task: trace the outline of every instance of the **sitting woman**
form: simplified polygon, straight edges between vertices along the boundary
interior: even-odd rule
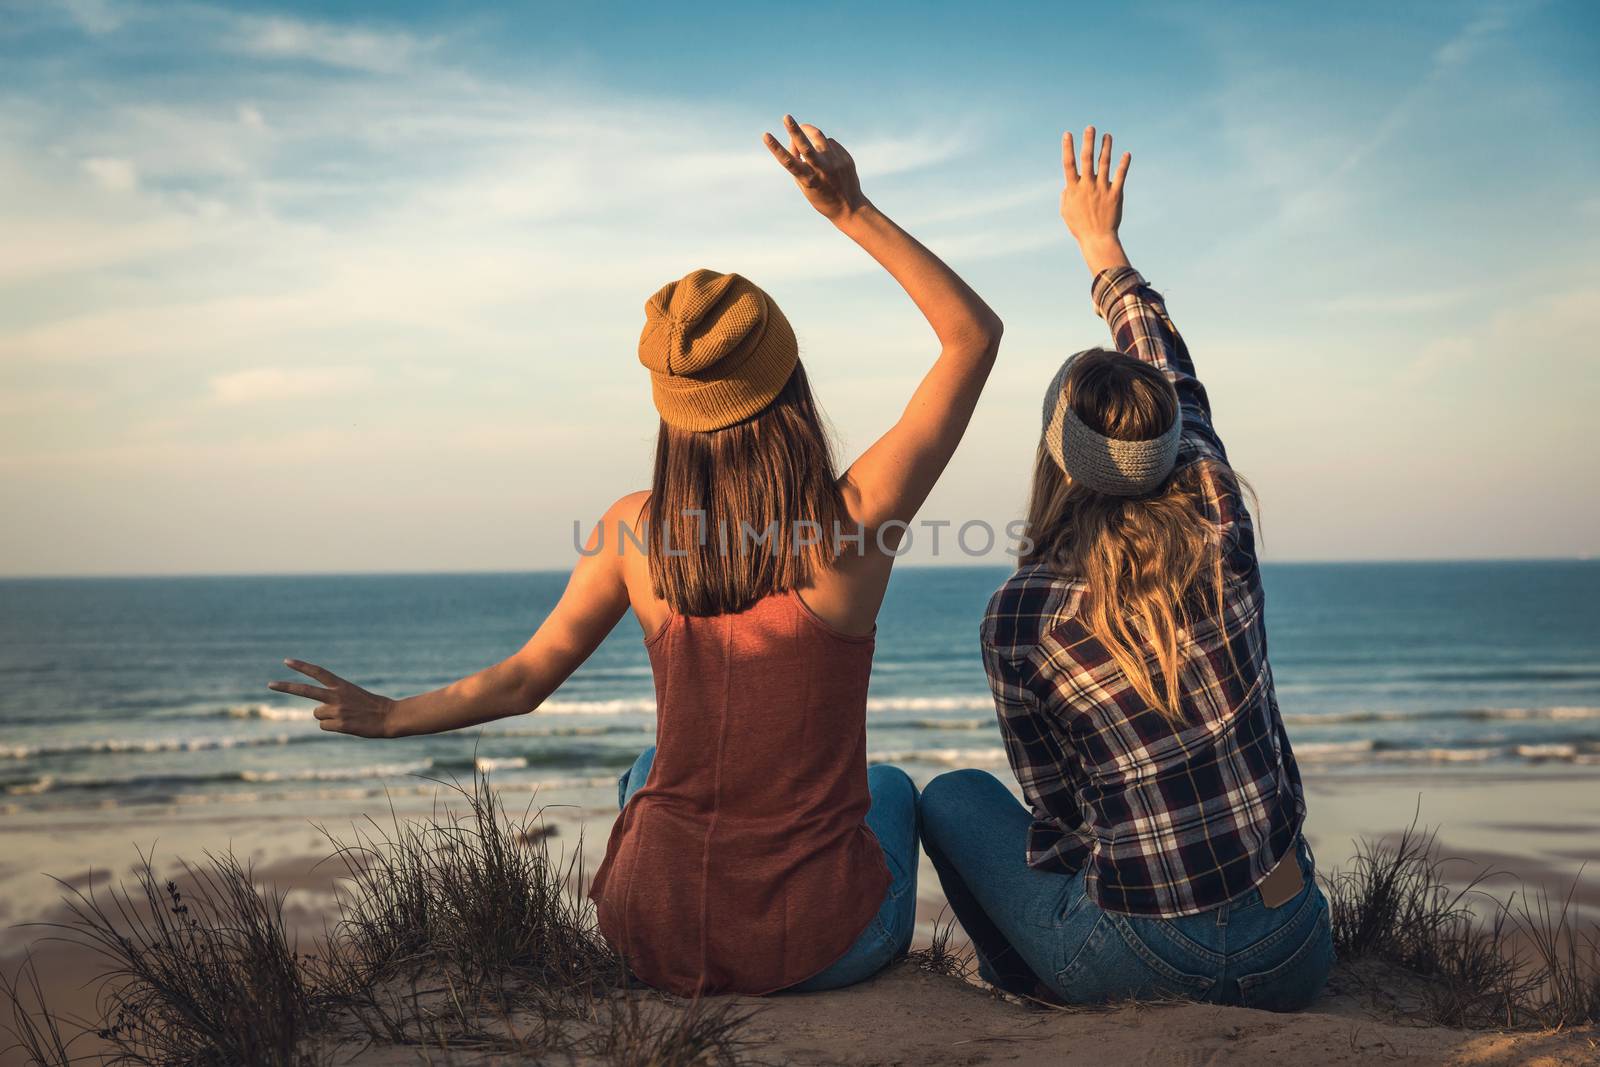
[[[1093,274],[1092,297],[1121,351],[1087,350],[1066,361],[1047,388],[1028,519],[1031,550],[991,600],[982,628],[982,651],[1009,759],[1031,813],[994,776],[972,769],[941,775],[926,786],[921,801],[924,844],[989,982],[1011,992],[1071,1003],[1171,997],[1290,1011],[1309,1004],[1325,982],[1333,954],[1327,910],[1301,830],[1306,805],[1267,663],[1262,591],[1249,512],[1212,421],[1207,395],[1160,297],[1130,265],[1118,239],[1128,155],[1111,174],[1111,137],[1105,136],[1096,168],[1093,127],[1085,132],[1081,172],[1065,137],[1062,213]]]
[[[829,989],[861,981],[907,949],[913,932],[918,862],[915,789],[902,770],[865,764],[865,714],[876,619],[902,533],[946,466],[963,433],[995,359],[1001,328],[996,315],[947,267],[863,197],[851,158],[836,141],[787,117],[788,148],[769,135],[765,144],[815,208],[870,254],[908,291],[943,347],[897,423],[838,477],[790,326],[770,296],[739,275],[697,270],[651,297],[639,348],[660,417],[652,489],[618,499],[593,533],[559,603],[520,653],[440,690],[396,701],[371,694],[310,663],[286,661],[323,685],[277,682],[271,688],[317,700],[322,728],[380,738],[453,730],[535,710],[599,645],[631,608],[642,628],[658,697],[657,741],[620,780],[622,808],[591,890],[602,931],[642,981],[683,995]]]

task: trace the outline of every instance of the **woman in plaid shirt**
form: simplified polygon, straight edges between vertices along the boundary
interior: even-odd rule
[[[1070,133],[1064,137],[1061,212],[1091,271],[1094,304],[1111,329],[1117,350],[1089,350],[1068,360],[1049,387],[1028,520],[1032,549],[991,601],[982,628],[983,653],[1009,758],[1030,812],[992,775],[972,769],[942,775],[929,784],[921,800],[924,843],[956,913],[974,943],[985,979],[1011,992],[1070,1002],[1173,997],[1282,1010],[1304,1007],[1319,993],[1334,958],[1327,911],[1303,837],[1304,795],[1273,691],[1251,517],[1212,422],[1208,398],[1161,298],[1130,265],[1118,238],[1128,154],[1111,171],[1111,136],[1104,136],[1096,163],[1094,128],[1085,131],[1080,169]]]

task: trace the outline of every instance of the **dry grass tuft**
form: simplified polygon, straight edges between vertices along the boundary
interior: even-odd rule
[[[1325,879],[1336,951],[1344,963],[1378,960],[1421,979],[1421,1006],[1429,1022],[1467,1028],[1547,1029],[1600,1022],[1600,928],[1581,933],[1572,917],[1569,898],[1556,908],[1545,894],[1521,888],[1500,898],[1484,887],[1501,873],[1483,870],[1461,886],[1452,886],[1443,873],[1449,861],[1438,854],[1436,832],[1418,832],[1415,821],[1393,844],[1362,842],[1348,871],[1333,870]]]
[[[102,961],[96,1023],[54,1016],[45,1003],[31,956],[14,976],[6,976],[0,988],[11,1004],[13,1025],[7,1028],[36,1064],[55,1065],[75,1062],[70,1050],[90,1033],[110,1050],[97,1058],[106,1064],[185,1064],[222,1067],[309,1067],[319,1061],[306,1041],[324,1018],[304,964],[286,935],[282,894],[257,889],[250,869],[230,854],[208,856],[202,865],[183,864],[183,884],[157,876],[149,855],[141,853],[132,888],[123,883],[101,894],[62,885],[69,919],[38,925],[54,932],[43,938],[86,946]]]
[[[966,980],[975,970],[975,955],[970,945],[958,951],[952,948],[951,944],[959,927],[955,916],[946,905],[934,921],[932,938],[928,947],[911,951],[907,956],[907,962],[924,972]]]
[[[312,956],[296,953],[285,930],[282,894],[257,887],[248,868],[228,854],[185,869],[184,886],[159,880],[150,857],[142,855],[132,891],[120,888],[100,897],[65,886],[71,918],[53,926],[55,938],[92,949],[104,964],[97,1022],[68,1019],[50,1010],[31,960],[0,980],[0,995],[10,1004],[13,1045],[41,1067],[63,1067],[75,1063],[172,1067],[318,1067],[348,1056],[352,1045],[400,1045],[423,1050],[587,1054],[603,1062],[654,1067],[728,1067],[749,1061],[739,1032],[748,1012],[661,1001],[648,1011],[626,994],[627,971],[597,931],[591,904],[581,896],[581,851],[566,863],[551,854],[537,811],[510,818],[484,775],[467,786],[445,782],[460,810],[436,809],[433,819],[365,824],[346,842],[329,835],[333,858],[345,867],[336,918]],[[75,1054],[72,1046],[96,1038],[110,1051]]]

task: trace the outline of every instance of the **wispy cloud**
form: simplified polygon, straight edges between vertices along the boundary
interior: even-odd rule
[[[1241,172],[1269,186],[1275,200],[1257,208],[1254,223],[1212,252],[1213,262],[1269,245],[1286,232],[1356,210],[1350,193],[1382,186],[1363,177],[1364,168],[1393,148],[1394,141],[1440,107],[1453,81],[1470,75],[1466,72],[1534,5],[1533,0],[1497,0],[1477,9],[1442,43],[1418,57],[1417,73],[1404,88],[1384,93],[1392,102],[1380,112],[1350,127],[1348,115],[1325,129],[1292,131],[1255,113],[1270,99],[1269,91],[1241,74],[1242,82],[1223,97],[1226,127],[1239,151],[1235,160]]]
[[[1540,421],[1560,417],[1555,406],[1540,402],[1553,387],[1573,396],[1600,395],[1584,365],[1586,353],[1574,349],[1573,339],[1594,337],[1600,330],[1600,276],[1570,279],[1562,288],[1545,291],[1506,307],[1496,307],[1467,318],[1458,328],[1442,331],[1427,340],[1412,357],[1402,363],[1395,379],[1396,387],[1407,391],[1438,383],[1443,378],[1481,382],[1492,387],[1472,392],[1497,413],[1491,417],[1496,421],[1528,399],[1546,408],[1537,417]],[[1563,465],[1570,462],[1566,455],[1549,457],[1550,464]]]
[[[92,157],[83,161],[83,169],[100,187],[113,192],[125,192],[134,189],[138,183],[138,170],[129,160],[111,157]]]
[[[1317,301],[1312,305],[1315,310],[1327,314],[1415,315],[1459,306],[1482,292],[1467,288],[1443,290],[1419,290],[1401,288],[1397,290],[1375,290],[1349,293]]]
[[[1326,187],[1342,181],[1417,119],[1441,82],[1467,65],[1492,45],[1495,39],[1510,27],[1518,7],[1528,6],[1497,2],[1491,4],[1466,21],[1451,38],[1438,47],[1423,75],[1355,146],[1329,174],[1322,186],[1308,190],[1307,195],[1316,196]]]
[[[394,72],[405,68],[431,47],[431,43],[404,32],[355,29],[279,16],[239,16],[223,38],[224,46],[248,55],[279,60],[299,60],[370,72]]]
[[[77,364],[143,358],[210,377],[216,360],[271,362],[287,346],[307,358],[343,358],[353,334],[371,351],[393,351],[398,336],[449,336],[453,347],[487,357],[517,349],[544,308],[629,308],[664,279],[706,261],[755,272],[768,284],[861,274],[876,268],[812,217],[758,142],[760,118],[661,100],[483,81],[448,64],[417,36],[188,7],[169,14],[153,8],[127,8],[119,34],[189,34],[271,59],[298,56],[360,69],[358,79],[311,83],[260,76],[248,65],[204,99],[139,93],[68,120],[42,100],[18,110],[0,145],[0,174],[16,177],[0,216],[9,238],[0,252],[0,286],[52,278],[74,297],[0,333],[0,358]],[[879,183],[919,174],[956,158],[976,132],[969,118],[942,114],[938,126],[850,138],[864,169]],[[1039,235],[995,229],[992,216],[1010,201],[949,217],[947,246],[976,257],[1036,247]],[[106,270],[131,272],[111,286]]]
[[[581,449],[596,436],[649,425],[647,389],[628,376],[642,299],[664,280],[701,264],[745,271],[785,294],[878,269],[811,212],[757,140],[776,115],[620,93],[603,85],[481,79],[424,36],[278,19],[255,21],[220,8],[148,6],[107,7],[94,32],[121,36],[121,47],[229,63],[205,95],[170,91],[166,81],[115,83],[93,63],[52,62],[42,82],[0,110],[0,384],[12,416],[0,421],[0,496],[49,479],[75,514],[177,514],[149,503],[203,484],[235,514],[255,513],[254,497],[277,490],[278,467],[322,462],[363,486],[433,471],[430,492],[470,492],[490,468],[504,481],[537,456],[590,454],[585,472],[552,479],[545,504],[564,519],[545,559],[565,545],[566,521],[608,469],[625,488],[638,459]],[[895,181],[910,215],[939,215],[938,175],[982,136],[974,117],[947,113],[922,125],[841,130],[876,189]],[[972,258],[997,257],[1039,236],[1002,224],[1013,201],[979,203],[940,222],[942,245]],[[98,103],[85,107],[48,78],[69,79]],[[205,539],[197,527],[172,530],[174,546]],[[281,77],[283,64],[313,64],[327,71]],[[53,559],[61,541],[34,546]],[[824,327],[801,322],[806,342]],[[858,321],[851,342],[874,335]]]
[[[366,367],[325,367],[303,368],[261,367],[213,377],[210,382],[212,399],[219,404],[236,405],[306,398],[326,399],[361,388],[373,379],[373,371]]]
[[[1055,212],[1057,131],[1056,106],[1106,100],[1099,73],[1062,64],[1051,43],[994,27],[1009,69],[937,69],[912,47],[806,93],[779,66],[708,31],[690,41],[681,68],[740,86],[711,94],[697,78],[623,60],[603,33],[552,59],[535,18],[493,13],[494,28],[391,6],[368,17],[150,0],[6,5],[0,62],[0,496],[40,508],[0,569],[28,570],[10,556],[116,570],[108,540],[72,532],[136,528],[149,534],[126,566],[205,558],[214,567],[294,566],[307,551],[271,497],[303,494],[309,469],[382,515],[424,494],[451,502],[392,564],[519,565],[565,561],[570,521],[644,477],[654,415],[633,357],[642,300],[664,280],[701,265],[749,273],[782,300],[845,445],[870,442],[934,353],[927,327],[873,262],[809,211],[757,141],[787,107],[811,107],[856,155],[870,194],[959,268],[1008,320],[1006,356],[939,501],[948,512],[1015,505],[1034,444],[1028,410],[1062,354],[1100,337]],[[1498,213],[1444,139],[1522,91],[1549,101],[1571,87],[1516,63],[1522,34],[1549,30],[1541,11],[1514,4],[1421,17],[1380,40],[1364,14],[1326,8],[1328,54],[1282,47],[1320,32],[1299,15],[1207,11],[1152,48],[1139,77],[1120,80],[1109,122],[1137,156],[1128,243],[1189,330],[1241,466],[1304,505],[1276,509],[1275,550],[1340,555],[1349,541],[1325,500],[1379,490],[1398,503],[1476,446],[1460,411],[1530,426],[1506,452],[1527,462],[1593,409],[1578,362],[1594,323],[1580,309],[1596,287],[1574,268],[1600,209],[1578,166],[1529,168],[1541,201]],[[1350,411],[1384,413],[1389,460],[1350,464],[1342,424]],[[1510,373],[1520,339],[1569,372],[1557,391]],[[461,514],[502,516],[501,554],[484,558],[458,530]],[[1593,144],[1593,117],[1551,114],[1541,160],[1564,142]],[[1118,30],[1122,13],[1085,9],[1072,17],[1085,33]],[[994,88],[1030,62],[1049,93]],[[1442,504],[1430,537],[1447,545],[1460,517]],[[1433,453],[1408,449],[1420,422],[1433,427]],[[912,32],[953,47],[929,19]],[[1558,204],[1564,245],[1548,237]],[[370,566],[358,537],[344,551]]]
[[[1489,48],[1497,36],[1508,27],[1516,10],[1512,4],[1496,3],[1488,6],[1463,26],[1457,34],[1438,48],[1434,55],[1433,76],[1437,76],[1450,69],[1464,65]]]
[[[62,5],[72,20],[86,32],[94,34],[105,34],[117,30],[123,23],[123,17],[118,5],[111,0],[62,0]]]

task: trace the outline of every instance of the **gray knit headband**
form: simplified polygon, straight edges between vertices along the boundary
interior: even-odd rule
[[[1176,462],[1182,427],[1181,410],[1174,418],[1171,426],[1157,439],[1142,441],[1124,441],[1105,437],[1084,424],[1066,402],[1065,385],[1072,367],[1084,353],[1080,352],[1065,361],[1050,383],[1043,405],[1043,440],[1055,463],[1075,481],[1090,489],[1107,495],[1128,497],[1143,495],[1161,484],[1171,472]]]

